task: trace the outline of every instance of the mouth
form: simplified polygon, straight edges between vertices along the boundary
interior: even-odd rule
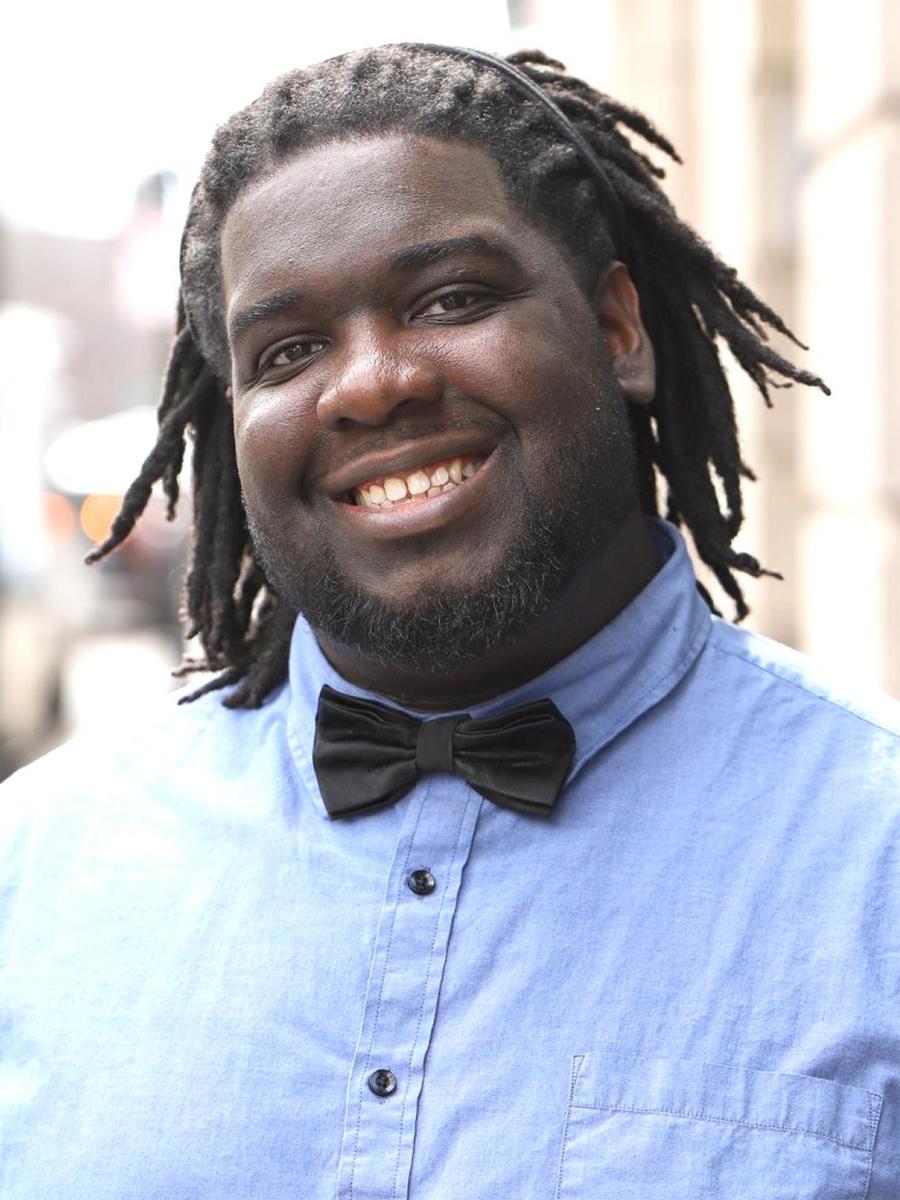
[[[455,456],[424,464],[407,471],[394,473],[362,482],[346,492],[342,498],[345,503],[371,510],[389,510],[451,494],[464,486],[480,470],[488,456],[485,452]]]
[[[330,493],[333,511],[341,522],[345,535],[355,540],[360,549],[376,541],[391,542],[442,536],[452,529],[460,536],[489,511],[502,489],[496,441],[481,438],[477,442],[468,434],[465,445],[442,439],[372,455],[368,460],[359,460],[327,480],[326,495]]]

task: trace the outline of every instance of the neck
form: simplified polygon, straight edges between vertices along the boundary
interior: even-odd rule
[[[659,567],[644,515],[637,511],[628,518],[601,556],[585,565],[554,606],[529,626],[521,637],[457,668],[437,673],[387,665],[318,635],[320,649],[343,678],[366,690],[375,692],[404,706],[422,711],[454,711],[489,700],[539,675],[561,660],[613,619],[648,583]]]

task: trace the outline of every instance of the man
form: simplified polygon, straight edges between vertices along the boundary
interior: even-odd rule
[[[769,374],[821,386],[762,340],[783,323],[676,217],[627,132],[675,155],[651,125],[534,52],[507,61],[436,46],[392,46],[351,54],[280,80],[218,133],[193,200],[184,240],[178,329],[161,405],[159,439],[98,557],[126,537],[158,478],[175,505],[186,432],[193,436],[195,546],[185,604],[215,680],[112,745],[66,747],[12,779],[4,793],[2,1195],[11,1198],[516,1198],[897,1197],[900,1193],[900,994],[897,711],[839,700],[800,656],[712,617],[674,525],[656,519],[656,473],[666,479],[668,517],[684,526],[741,616],[746,611],[734,572],[762,569],[731,545],[741,525],[741,456],[715,339],[721,338],[764,393]]]

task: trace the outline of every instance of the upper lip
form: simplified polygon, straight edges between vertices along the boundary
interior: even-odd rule
[[[322,490],[335,499],[368,482],[394,476],[402,476],[417,468],[452,458],[488,454],[494,449],[497,440],[484,433],[473,432],[444,435],[407,442],[389,449],[362,455],[323,477],[321,483]]]

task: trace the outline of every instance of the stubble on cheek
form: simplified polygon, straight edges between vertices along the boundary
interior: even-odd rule
[[[452,578],[429,566],[426,586],[398,589],[386,595],[366,584],[357,562],[337,541],[338,534],[324,519],[317,529],[314,512],[301,521],[269,516],[244,497],[248,525],[258,561],[281,602],[304,615],[313,629],[369,658],[434,673],[469,661],[519,637],[531,623],[546,612],[587,559],[602,554],[635,503],[633,455],[624,401],[614,388],[586,407],[584,423],[567,429],[562,421],[553,438],[554,452],[534,461],[531,480],[520,469],[516,486],[505,488],[504,505],[515,512],[488,572]],[[293,504],[305,504],[298,495]]]

